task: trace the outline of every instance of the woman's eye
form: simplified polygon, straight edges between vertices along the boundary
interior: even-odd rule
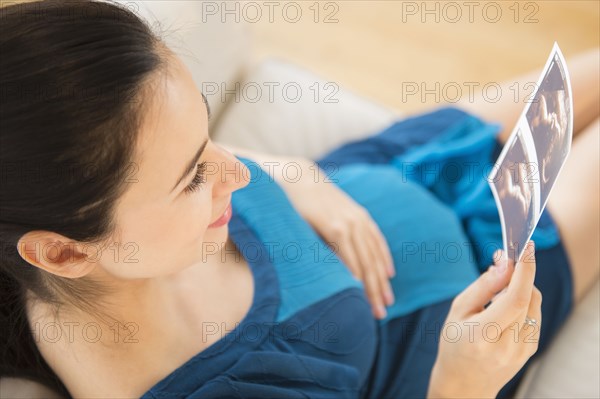
[[[201,188],[205,182],[205,178],[204,173],[206,169],[206,164],[207,163],[203,162],[197,165],[196,173],[193,179],[189,185],[184,189],[185,194],[191,194]]]

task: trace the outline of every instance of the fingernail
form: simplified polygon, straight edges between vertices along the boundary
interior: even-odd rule
[[[499,249],[497,250],[493,253],[493,261],[496,262],[496,261],[500,260],[500,255],[501,257],[502,250]]]
[[[501,275],[506,271],[507,267],[507,260],[502,259],[497,262],[496,263],[494,267],[496,272]]]
[[[389,265],[388,266],[388,274],[391,276],[389,277],[394,277],[395,275],[395,269],[393,264]]]
[[[495,272],[501,275],[506,271],[507,267],[507,260],[505,259],[501,256],[503,252],[500,248],[494,252],[493,259],[493,263],[494,263],[491,267],[493,268]]]
[[[379,314],[380,318],[385,318],[387,314],[387,312],[384,306],[380,305],[378,305],[377,308],[377,313]]]
[[[386,289],[384,295],[386,302],[388,305],[392,305],[395,299],[393,293],[390,289]]]
[[[535,244],[533,240],[530,240],[528,243],[528,250],[530,254],[532,259],[535,259]]]

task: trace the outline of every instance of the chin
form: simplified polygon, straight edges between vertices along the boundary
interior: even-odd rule
[[[228,224],[222,226],[217,228],[208,228],[204,238],[204,242],[212,242],[217,244],[220,248],[224,245],[228,238],[229,231]]]
[[[214,258],[222,259],[221,251],[225,248],[225,245],[228,240],[229,232],[228,226],[226,225],[213,229],[214,228],[207,229],[201,241],[201,245],[195,244],[197,256],[197,263],[204,263],[209,262],[213,263],[218,261]]]

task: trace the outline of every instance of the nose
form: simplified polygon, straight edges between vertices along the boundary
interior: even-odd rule
[[[213,145],[215,149],[214,156],[216,166],[216,176],[217,178],[213,187],[213,197],[227,196],[232,192],[240,189],[246,186],[250,181],[251,176],[249,168],[233,154],[217,144]]]

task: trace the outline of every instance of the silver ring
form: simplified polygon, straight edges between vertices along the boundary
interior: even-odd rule
[[[535,319],[531,319],[533,318],[526,317],[525,320],[525,324],[530,325],[532,326],[537,325],[537,320]]]

